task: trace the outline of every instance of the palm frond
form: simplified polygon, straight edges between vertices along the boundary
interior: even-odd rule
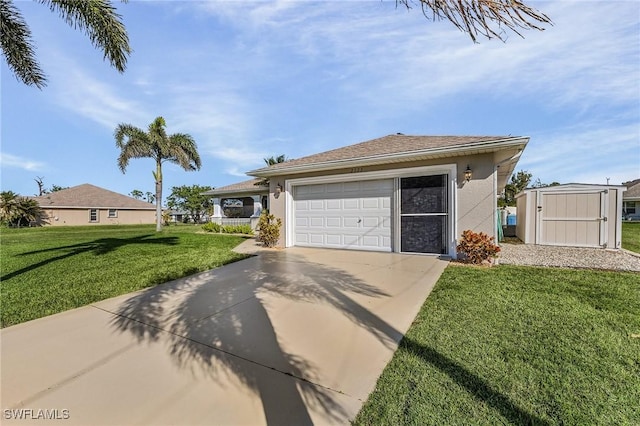
[[[114,137],[116,141],[116,145],[121,151],[118,160],[118,166],[123,173],[125,172],[130,159],[135,158],[145,158],[149,157],[154,158],[155,154],[152,144],[148,135],[141,129],[128,124],[119,124],[114,133]]]
[[[31,32],[22,15],[9,0],[0,0],[0,45],[7,64],[16,77],[26,85],[31,86],[35,86],[40,89],[46,86],[46,78],[37,61],[35,55],[35,51],[31,39]]]
[[[128,35],[121,16],[117,13],[115,8],[110,0],[38,0],[43,4],[48,5],[51,11],[58,12],[61,18],[65,20],[71,27],[85,31],[95,48],[99,48],[104,52],[104,59],[108,59],[112,66],[120,72],[124,72],[131,50]]]
[[[198,152],[196,143],[191,135],[180,133],[170,135],[169,140],[169,149],[166,153],[165,158],[169,161],[179,165],[184,169],[188,171],[193,171],[201,169],[201,159]]]
[[[460,30],[468,34],[475,43],[479,35],[489,39],[494,38],[505,40],[505,29],[509,29],[521,37],[520,29],[528,29],[545,30],[541,25],[548,24],[552,25],[551,19],[543,13],[529,6],[520,0],[396,0],[396,4],[401,4],[410,9],[412,5],[419,4],[423,13],[428,19],[441,20],[445,19],[449,21]]]

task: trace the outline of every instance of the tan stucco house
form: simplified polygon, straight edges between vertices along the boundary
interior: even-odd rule
[[[640,178],[635,180],[622,183],[627,189],[623,196],[623,218],[626,220],[640,220]]]
[[[207,195],[212,197],[213,207],[213,214],[210,221],[220,224],[227,225],[250,225],[252,229],[256,229],[259,217],[263,209],[267,208],[269,187],[262,184],[263,179],[252,179],[229,185],[216,188],[212,190],[204,192],[203,195]]]
[[[32,198],[37,201],[43,210],[45,215],[43,224],[55,226],[88,225],[123,224],[155,224],[155,205],[102,188],[89,184],[83,184],[63,190]]]
[[[495,136],[413,136],[396,134],[277,164],[248,172],[251,176],[269,179],[267,206],[270,212],[282,219],[283,225],[279,245],[283,247],[298,246],[432,254],[456,257],[456,243],[463,230],[469,229],[497,236],[496,198],[502,191],[528,141],[529,137]],[[262,194],[254,186],[253,191],[246,187],[256,201]]]

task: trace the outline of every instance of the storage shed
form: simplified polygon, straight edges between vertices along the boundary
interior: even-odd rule
[[[517,206],[517,217],[516,234],[524,243],[544,245],[608,248],[621,248],[622,207],[624,186],[580,184],[573,183],[558,186],[526,189],[516,196]]]

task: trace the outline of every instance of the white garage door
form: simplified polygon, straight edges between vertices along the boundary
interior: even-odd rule
[[[391,198],[393,191],[393,179],[383,180],[332,183],[297,186],[294,189],[294,219],[295,245],[300,246],[385,251],[391,251]]]

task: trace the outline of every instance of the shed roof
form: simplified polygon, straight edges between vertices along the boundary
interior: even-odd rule
[[[34,198],[42,208],[109,208],[139,210],[155,210],[155,205],[99,187],[89,184],[83,184]]]

